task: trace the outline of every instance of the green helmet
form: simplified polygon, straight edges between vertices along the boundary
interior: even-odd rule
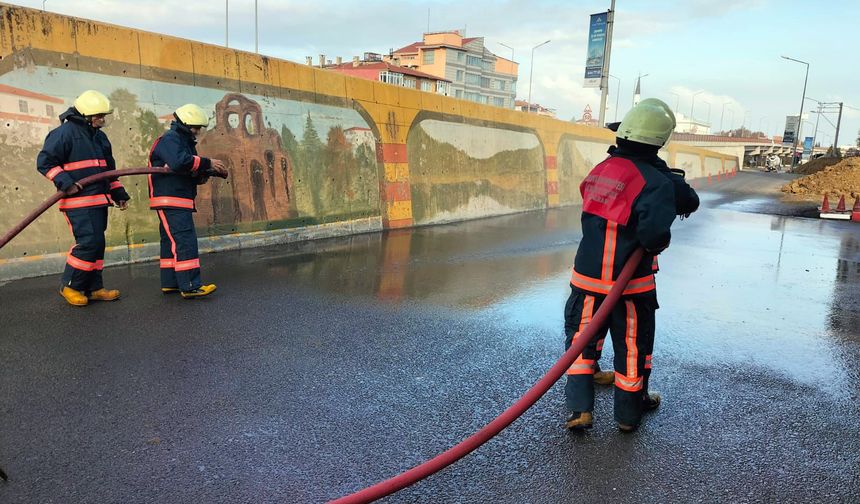
[[[661,147],[667,143],[676,125],[675,116],[667,104],[658,99],[648,98],[639,103],[626,114],[617,130],[617,137],[630,141]]]

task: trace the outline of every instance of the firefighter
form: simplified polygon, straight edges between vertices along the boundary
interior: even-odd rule
[[[168,166],[174,174],[154,174],[149,176],[150,207],[158,213],[161,241],[160,267],[161,277],[161,289],[163,293],[180,293],[182,297],[187,299],[207,296],[216,290],[215,284],[203,284],[201,280],[197,238],[193,220],[197,186],[207,182],[210,176],[227,177],[227,169],[222,161],[199,156],[196,149],[196,138],[202,128],[208,127],[209,119],[203,109],[194,104],[186,104],[176,110],[169,130],[153,144],[149,158],[149,166]]]
[[[670,228],[676,215],[688,216],[698,208],[698,197],[679,172],[670,170],[657,155],[659,149],[667,143],[676,125],[674,114],[664,102],[648,98],[629,111],[616,129],[617,146],[610,149],[608,158],[596,166],[586,177],[580,187],[583,198],[582,223],[583,236],[576,254],[571,280],[571,293],[565,308],[565,347],[569,348],[573,338],[583,331],[605,298],[628,258],[641,245],[646,253],[606,323],[568,370],[565,391],[567,405],[571,412],[565,426],[573,430],[592,428],[595,372],[607,329],[611,336],[614,353],[614,415],[620,431],[633,432],[641,424],[642,413],[659,407],[661,397],[648,391],[655,326],[657,255],[668,246],[671,238]]]
[[[91,301],[112,301],[120,298],[120,291],[104,289],[102,275],[108,214],[107,207],[115,204],[121,210],[127,210],[129,196],[118,179],[112,182],[103,181],[83,187],[78,182],[83,178],[116,168],[111,145],[102,129],[111,110],[108,98],[98,91],[88,89],[75,99],[73,106],[59,116],[61,125],[49,132],[37,159],[37,170],[53,182],[57,189],[66,193],[66,197],[60,200],[59,207],[68,222],[76,242],[68,254],[62,281],[61,295],[72,306],[86,306]]]

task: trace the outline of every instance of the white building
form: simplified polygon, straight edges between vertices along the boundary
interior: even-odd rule
[[[9,145],[25,146],[42,143],[49,131],[60,124],[58,116],[65,110],[64,103],[62,99],[6,85],[0,84],[0,120],[2,120],[2,131],[5,136],[5,143]]]

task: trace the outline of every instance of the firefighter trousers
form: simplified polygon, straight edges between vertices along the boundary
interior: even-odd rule
[[[105,248],[105,238],[104,234],[107,227],[108,207],[91,207],[87,208],[71,209],[63,211],[76,242],[67,255],[67,260],[62,278],[62,284],[78,291],[89,293],[103,288],[103,280],[102,276]]]
[[[656,292],[652,292],[622,297],[612,311],[608,320],[568,370],[565,391],[567,407],[574,412],[594,411],[594,375],[602,350],[604,337],[609,329],[613,345],[615,377],[614,394],[614,413],[616,422],[636,426],[640,424],[643,410],[643,399],[647,397],[655,330],[655,312],[657,308]],[[569,348],[573,339],[585,329],[604,300],[605,296],[590,294],[573,288],[565,308],[565,349]]]
[[[160,267],[161,287],[189,291],[199,288],[201,284],[200,267],[197,237],[193,219],[193,212],[189,210],[171,209],[161,209],[157,211],[160,223],[159,227],[161,239],[160,258]]]

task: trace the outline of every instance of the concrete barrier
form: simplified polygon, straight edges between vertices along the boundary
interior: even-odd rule
[[[217,249],[476,218],[578,203],[578,184],[586,172],[603,158],[614,137],[610,131],[361,79],[241,51],[14,6],[0,5],[0,202],[0,229],[7,230],[53,192],[53,185],[35,172],[35,160],[47,132],[58,124],[57,118],[84,89],[97,89],[110,97],[115,110],[105,131],[111,139],[118,167],[144,166],[151,143],[168,127],[173,110],[186,102],[198,103],[215,118],[198,143],[202,155],[225,160],[231,179],[200,186],[197,222],[204,249]],[[52,209],[0,252],[0,280],[57,272],[72,238],[60,213]],[[154,213],[148,210],[145,178],[124,181],[133,199],[129,212],[111,212],[108,234],[108,264],[155,259],[158,228]],[[673,143],[661,155],[696,178],[718,173],[728,163],[738,164],[735,157]]]

